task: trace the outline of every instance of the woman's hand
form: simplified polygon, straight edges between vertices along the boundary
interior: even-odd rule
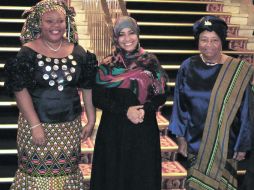
[[[245,159],[246,153],[247,152],[235,152],[233,158],[234,159],[238,161],[241,161]]]
[[[86,125],[83,129],[81,133],[81,141],[82,143],[87,140],[87,138],[91,136],[94,128],[94,124],[86,124]]]
[[[86,117],[87,115],[88,122],[83,129],[81,133],[81,142],[83,142],[87,140],[87,138],[91,136],[93,131],[94,126],[96,121],[96,114],[94,105],[92,103],[92,90],[90,89],[83,89],[82,91],[82,95],[86,112]]]
[[[187,143],[184,137],[177,137],[178,149],[178,153],[179,153],[185,157],[187,157]]]
[[[32,135],[32,139],[33,143],[39,146],[44,144],[46,140],[44,130],[42,126],[43,125],[40,125],[36,127],[31,129]]]
[[[143,108],[142,110],[143,106],[144,105],[141,105],[137,106],[130,106],[128,109],[127,113],[127,117],[131,122],[135,124],[142,123],[144,118],[145,112]]]

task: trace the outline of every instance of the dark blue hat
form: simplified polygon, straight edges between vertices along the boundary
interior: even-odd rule
[[[227,35],[227,31],[228,27],[225,21],[219,18],[220,17],[212,16],[204,16],[199,20],[194,23],[193,27],[193,31],[195,39],[196,40],[198,41],[200,33],[207,30],[208,31],[213,31],[218,35],[221,40],[222,44],[225,44]]]

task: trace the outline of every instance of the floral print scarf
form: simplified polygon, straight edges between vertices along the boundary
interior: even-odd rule
[[[141,104],[143,104],[156,95],[165,93],[165,87],[167,79],[167,76],[165,72],[161,67],[155,55],[149,53],[144,51],[144,49],[138,46],[134,52],[128,53],[123,50],[117,47],[113,54],[113,55],[106,57],[100,65],[96,77],[96,83],[106,88],[121,88],[130,89],[137,97]]]

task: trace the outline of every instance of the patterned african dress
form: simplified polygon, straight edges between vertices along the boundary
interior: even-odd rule
[[[6,69],[7,79],[5,84],[8,89],[13,92],[22,90],[23,88],[27,88],[32,98],[33,104],[36,111],[43,126],[46,138],[46,143],[41,146],[37,146],[32,142],[31,127],[22,114],[19,115],[17,140],[18,154],[18,168],[11,189],[20,190],[68,190],[80,190],[84,189],[84,180],[81,172],[78,166],[81,154],[80,139],[81,130],[82,130],[80,115],[82,110],[78,92],[78,88],[91,89],[93,84],[95,57],[92,53],[86,52],[81,46],[76,45],[70,55],[62,58],[50,58],[38,53],[27,47],[22,47],[16,58],[9,61],[6,65]]]

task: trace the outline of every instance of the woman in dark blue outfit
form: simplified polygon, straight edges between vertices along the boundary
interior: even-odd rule
[[[200,55],[196,55],[189,58],[183,62],[178,73],[175,89],[173,111],[169,128],[174,135],[176,135],[179,145],[179,153],[188,157],[188,162],[189,166],[188,170],[187,189],[224,189],[237,188],[236,175],[236,168],[237,160],[243,160],[247,151],[250,149],[250,125],[249,118],[248,99],[250,95],[250,80],[253,70],[250,64],[230,57],[222,53],[222,47],[226,40],[227,26],[224,21],[214,16],[207,16],[196,22],[193,28],[195,38],[198,42],[198,46],[200,51]]]
[[[254,119],[253,115],[254,111],[254,99],[252,95],[249,100],[250,110],[249,112],[252,125],[252,129],[251,133],[252,135],[251,137],[252,141],[252,145],[251,149],[250,154],[247,160],[248,166],[247,164],[246,172],[243,183],[242,187],[239,189],[244,190],[252,190],[254,186],[254,124]],[[253,92],[253,87],[252,90]]]

